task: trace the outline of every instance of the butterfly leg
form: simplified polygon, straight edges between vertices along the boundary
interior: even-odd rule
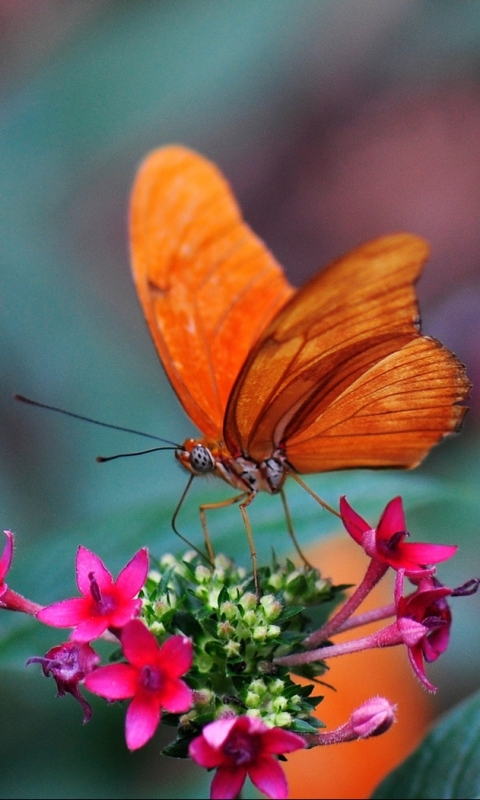
[[[297,552],[306,567],[313,569],[313,565],[308,560],[304,554],[300,546],[293,527],[293,524],[284,489],[282,488],[280,492],[282,503],[284,510],[288,530],[290,537]]]
[[[251,526],[246,509],[247,507],[252,501],[256,495],[256,492],[250,492],[239,505],[246,531],[249,545],[252,563],[252,568],[254,580],[256,597],[259,603],[260,597],[260,589],[258,580],[257,563],[257,553],[255,547]]]
[[[204,553],[203,553],[178,530],[177,525],[177,518],[186,496],[191,486],[195,476],[191,475],[178,503],[172,518],[171,523],[174,533],[192,549],[203,559],[211,562],[210,558],[207,559]]]
[[[210,563],[213,565],[215,556],[208,529],[206,517],[206,511],[209,510],[226,507],[237,503],[243,500],[247,495],[242,492],[242,493],[233,497],[216,503],[204,504],[200,505],[199,509],[200,517],[204,539]]]
[[[252,502],[257,493],[254,491],[246,493],[243,493],[223,501],[213,504],[205,504],[200,506],[200,515],[205,542],[209,556],[213,564],[214,554],[208,530],[206,519],[206,510],[219,508],[238,503],[242,516],[249,544],[256,595],[259,600],[260,596],[260,590],[258,581],[257,562],[257,553],[255,547],[250,521],[246,509],[248,505]]]

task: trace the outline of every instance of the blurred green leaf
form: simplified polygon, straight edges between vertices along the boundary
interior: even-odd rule
[[[414,800],[434,800],[438,798],[448,798],[448,800],[465,800],[469,798],[477,798],[480,794],[480,693],[476,693],[444,716],[410,757],[378,786],[372,796],[376,800],[392,800],[397,797]]]

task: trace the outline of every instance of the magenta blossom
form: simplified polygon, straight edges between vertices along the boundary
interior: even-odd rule
[[[86,723],[90,718],[92,713],[91,706],[80,693],[79,684],[90,672],[96,668],[100,661],[100,657],[88,643],[66,642],[49,650],[44,657],[32,657],[27,661],[27,665],[31,663],[41,663],[45,677],[52,676],[56,682],[59,698],[69,692],[80,704],[84,712],[83,722]]]
[[[192,643],[187,637],[180,635],[173,636],[160,647],[154,636],[140,620],[132,620],[125,625],[121,632],[121,641],[124,653],[129,663],[112,664],[100,668],[86,677],[85,686],[92,692],[109,700],[121,700],[133,697],[126,714],[126,739],[128,748],[132,751],[143,746],[153,735],[160,721],[162,708],[171,713],[181,713],[191,709],[193,698],[190,688],[179,678],[190,669],[193,655]]]
[[[402,596],[403,580],[403,571],[398,571],[395,589],[395,599],[397,611],[397,624],[401,624],[406,620],[412,620],[424,626],[425,632],[423,636],[419,641],[407,644],[409,657],[414,673],[424,686],[431,691],[436,691],[436,687],[429,682],[425,673],[424,660],[428,663],[435,661],[447,648],[449,643],[452,615],[446,598],[452,595],[453,590],[444,586],[435,578],[431,576],[427,576],[421,579],[415,592],[405,597]]]
[[[403,569],[408,576],[426,572],[428,564],[435,564],[453,556],[457,550],[457,546],[422,543],[411,543],[403,541],[409,535],[406,529],[402,498],[398,497],[391,500],[384,509],[376,529],[372,528],[348,503],[344,496],[340,501],[340,510],[343,523],[348,533],[365,551],[372,559],[396,570]]]
[[[205,768],[217,768],[211,787],[210,796],[212,800],[226,800],[237,797],[248,774],[255,786],[269,798],[286,798],[288,793],[287,780],[275,756],[306,747],[306,741],[297,734],[278,728],[269,728],[259,719],[245,716],[217,720],[203,727],[202,734],[191,742],[189,752],[192,759]]]
[[[21,612],[34,615],[41,609],[40,605],[29,600],[9,588],[5,581],[6,577],[11,565],[13,557],[14,537],[12,532],[5,530],[4,533],[7,538],[3,552],[0,558],[0,607],[7,610]]]
[[[3,552],[0,558],[0,598],[4,595],[8,588],[5,579],[10,568],[13,556],[13,534],[9,531],[5,530],[4,533],[7,538]]]
[[[146,580],[148,569],[148,552],[146,548],[139,550],[121,572],[115,582],[100,558],[85,547],[81,546],[77,550],[76,567],[76,577],[77,585],[83,597],[70,599],[58,602],[44,608],[37,614],[37,618],[43,623],[57,627],[75,627],[70,636],[71,641],[88,642],[100,637],[108,628],[117,633],[127,622],[140,613],[142,603],[140,599],[135,599]]]

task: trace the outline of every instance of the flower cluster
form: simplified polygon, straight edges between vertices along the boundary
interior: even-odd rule
[[[414,673],[426,689],[434,693],[437,689],[426,677],[425,662],[435,661],[448,647],[451,617],[446,597],[472,594],[477,591],[480,581],[475,578],[463,586],[453,589],[443,586],[435,576],[435,564],[452,557],[457,550],[457,546],[422,543],[412,543],[404,541],[409,535],[406,528],[402,499],[398,496],[388,503],[376,528],[372,528],[342,497],[340,503],[341,518],[347,531],[371,559],[363,581],[339,611],[323,626],[307,636],[303,643],[306,649],[300,653],[276,659],[276,663],[294,667],[366,649],[399,645],[406,645]],[[397,571],[393,604],[353,617],[355,611],[390,567]],[[336,645],[327,645],[327,640],[337,633],[392,616],[396,617],[395,622],[369,636]],[[404,596],[403,590],[405,577],[416,586],[416,591]]]
[[[163,750],[165,755],[189,758],[208,770],[216,769],[211,788],[211,798],[235,798],[248,777],[269,798],[287,798],[288,787],[278,759],[298,749],[339,743],[384,734],[395,721],[395,708],[383,697],[368,698],[338,729],[326,730],[314,711],[323,698],[314,694],[316,680],[324,673],[328,659],[363,649],[401,645],[406,647],[414,673],[428,691],[436,691],[426,676],[425,664],[436,660],[448,647],[451,616],[447,598],[475,593],[480,582],[475,578],[455,590],[442,585],[435,574],[435,565],[455,554],[456,546],[409,542],[401,497],[389,501],[376,528],[372,528],[342,497],[339,512],[346,530],[370,558],[364,579],[345,600],[346,586],[335,586],[310,566],[297,567],[291,562],[264,567],[251,575],[222,555],[209,564],[199,553],[189,552],[181,557],[166,555],[153,566],[144,547],[135,554],[115,580],[99,557],[83,546],[77,548],[76,579],[80,596],[42,607],[11,590],[5,581],[13,556],[13,536],[8,530],[0,565],[0,607],[29,614],[50,627],[71,628],[68,640],[51,648],[44,656],[33,656],[27,663],[41,663],[44,675],[54,679],[59,697],[70,693],[82,706],[84,723],[93,712],[83,693],[85,689],[110,701],[128,701],[125,727],[127,748],[137,750],[152,738],[161,720],[177,726],[177,737]],[[396,571],[394,594],[390,604],[366,613],[355,613],[367,595],[390,567]],[[390,617],[394,620],[373,634],[337,644],[331,642],[335,634]],[[92,644],[99,638],[114,643],[113,662],[103,666]],[[294,675],[310,679],[313,683],[300,685]],[[405,592],[405,581],[409,580],[413,589]],[[332,605],[338,609],[328,618]]]

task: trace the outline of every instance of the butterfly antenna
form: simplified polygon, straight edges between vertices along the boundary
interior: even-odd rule
[[[209,566],[213,566],[212,562],[192,543],[182,534],[178,530],[176,526],[176,521],[181,508],[191,486],[195,475],[192,474],[189,478],[175,510],[171,522],[172,528],[175,534],[198,554]]]
[[[68,411],[64,409],[53,406],[36,401],[19,394],[13,394],[15,400],[31,405],[56,412],[67,416],[94,424],[103,427],[125,432],[131,433],[164,443],[170,447],[164,449],[180,449],[181,445],[157,436],[134,429],[107,423]],[[101,460],[110,460],[109,458]]]
[[[121,453],[106,457],[102,456],[97,456],[95,460],[99,463],[103,463],[117,459],[122,458],[142,455],[150,453],[159,451],[172,450],[177,450],[177,446],[170,446],[166,447],[157,447],[135,452]]]

